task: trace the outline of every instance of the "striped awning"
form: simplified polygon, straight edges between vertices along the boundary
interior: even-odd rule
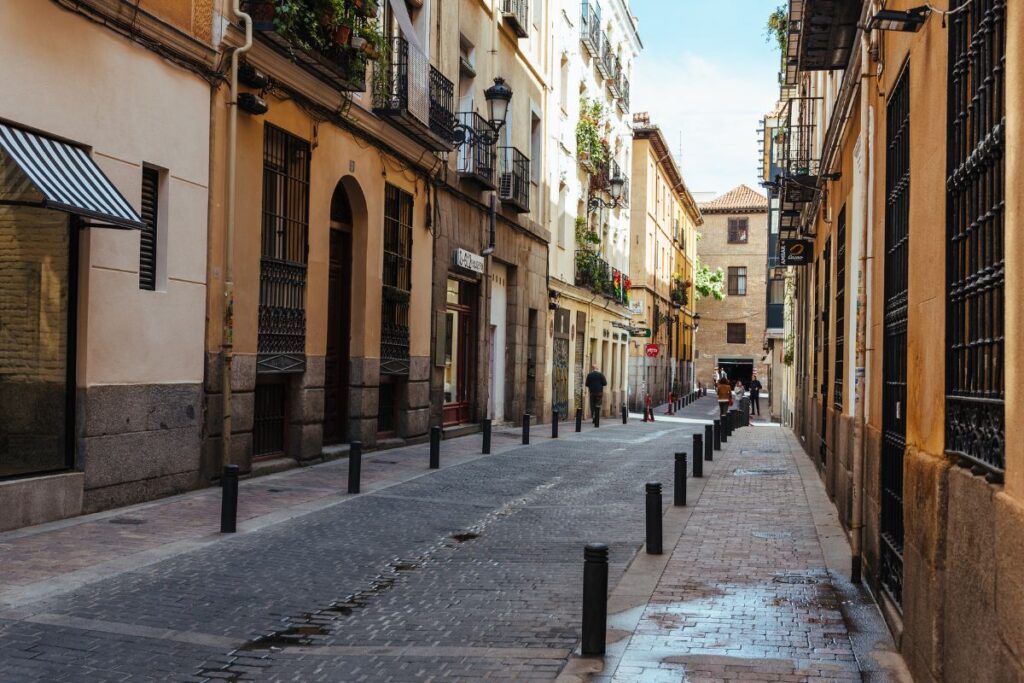
[[[124,228],[144,228],[142,219],[83,149],[53,139],[0,123],[0,204],[12,204],[36,206],[69,212],[96,220],[101,224]]]

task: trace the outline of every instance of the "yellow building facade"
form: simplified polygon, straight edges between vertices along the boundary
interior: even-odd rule
[[[914,10],[915,2],[884,3],[899,22],[882,24],[879,3],[791,3],[784,114],[772,139],[779,148],[778,162],[766,182],[780,202],[780,263],[788,263],[796,286],[787,314],[794,337],[793,421],[836,504],[853,546],[852,574],[872,588],[915,678],[921,681],[1024,680],[1024,483],[1024,449],[1005,429],[1021,406],[1014,359],[1022,337],[1021,260],[1020,137],[1024,116],[1024,8],[1013,2],[953,0],[949,14]],[[826,50],[798,28],[827,25],[852,27],[848,33],[834,30]]]

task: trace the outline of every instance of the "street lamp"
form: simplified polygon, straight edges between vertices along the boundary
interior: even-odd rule
[[[455,122],[453,129],[453,143],[458,147],[467,144],[479,142],[488,147],[497,143],[499,133],[506,121],[509,105],[513,95],[513,91],[501,77],[495,77],[493,85],[484,91],[484,95],[488,109],[488,122],[491,130],[477,130],[473,127],[461,122]]]
[[[700,313],[696,313],[692,316],[693,324],[693,329],[695,333],[699,329],[699,325],[701,317]]]
[[[592,213],[602,208],[614,208],[618,206],[623,194],[625,183],[625,179],[618,174],[609,180],[608,193],[612,200],[609,202],[598,196],[590,197],[588,204],[588,213]]]

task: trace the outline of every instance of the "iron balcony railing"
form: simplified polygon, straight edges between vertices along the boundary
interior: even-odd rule
[[[253,17],[253,30],[275,46],[276,50],[310,73],[341,91],[350,92],[363,92],[366,88],[366,58],[364,53],[347,45],[338,45],[331,33],[332,29],[315,23],[307,26],[300,24],[294,35],[287,35],[277,32],[274,20],[278,10],[273,0],[242,0],[241,9]],[[328,45],[323,51],[302,48],[302,45]],[[312,0],[306,0],[305,4],[312,6]]]
[[[614,98],[618,98],[621,93],[621,82],[622,76],[621,59],[616,55],[613,60],[611,70],[611,75],[607,82],[609,90]]]
[[[454,84],[430,64],[426,55],[410,45],[405,38],[395,37],[390,40],[389,52],[375,65],[373,109],[375,113],[390,120],[419,142],[432,151],[451,151],[455,117],[453,112],[454,94]]]
[[[502,0],[502,12],[505,23],[515,32],[518,37],[524,38],[528,37],[529,14],[529,4],[528,0]]]
[[[630,109],[630,82],[624,75],[621,80],[619,97],[617,103],[620,109],[624,113],[628,113]]]
[[[624,273],[614,268],[597,253],[588,249],[578,249],[575,256],[575,277],[574,281],[577,286],[586,288],[621,304],[629,304],[629,277]]]
[[[475,112],[460,112],[458,116],[460,124],[474,130],[477,134],[465,143],[458,151],[457,171],[462,177],[470,179],[491,190],[496,188],[495,180],[497,159],[496,145],[487,145],[480,139],[483,134],[493,135],[493,128],[487,120]]]
[[[601,51],[600,58],[595,59],[597,68],[602,77],[606,79],[611,77],[613,66],[613,53],[610,41],[606,32],[601,32]]]
[[[505,205],[520,213],[528,213],[530,209],[530,159],[514,147],[502,147],[497,150],[499,161],[499,170],[498,189],[499,197]]]
[[[581,40],[584,46],[592,58],[599,58],[601,54],[601,44],[602,46],[600,24],[601,18],[600,9],[595,0],[583,0],[581,10]]]

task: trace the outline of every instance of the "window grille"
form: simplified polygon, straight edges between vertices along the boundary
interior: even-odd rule
[[[409,371],[409,304],[411,289],[411,271],[413,204],[412,195],[388,183],[385,190],[383,282],[381,330],[381,373],[392,375],[406,375]]]
[[[254,396],[253,435],[253,457],[266,457],[280,454],[284,452],[285,400],[285,385],[281,383],[258,383],[255,388]]]
[[[159,188],[160,174],[158,170],[150,167],[143,167],[142,172],[141,215],[144,227],[140,232],[140,248],[139,287],[143,290],[155,290],[156,278],[158,218],[159,208]]]
[[[746,323],[727,323],[727,343],[744,344],[746,343]]]
[[[830,305],[831,301],[831,237],[826,240],[823,255],[824,265],[823,290],[821,314],[821,350],[822,356],[820,394],[821,405],[820,452],[820,463],[823,468],[827,463],[827,400],[830,332],[829,327],[831,319]]]
[[[1005,100],[1006,0],[975,0],[968,9],[949,18],[947,232],[946,451],[994,481],[1002,481],[1005,466],[1004,347],[1005,265]],[[950,10],[965,5],[964,0],[951,0]]]
[[[842,411],[844,402],[844,383],[845,337],[845,307],[846,269],[846,210],[845,205],[840,211],[837,222],[836,238],[837,242],[836,253],[835,332],[834,385],[833,397],[834,405],[837,411]]]
[[[728,242],[731,244],[744,244],[748,242],[749,222],[749,218],[728,218]]]
[[[264,130],[264,162],[263,183],[258,355],[258,372],[302,372],[305,367],[305,301],[309,198],[309,144],[304,141],[268,124]]]
[[[728,294],[735,296],[745,296],[747,291],[747,286],[746,267],[728,267]]]
[[[893,89],[887,109],[886,193],[884,298],[885,304],[882,381],[881,509],[880,530],[881,539],[880,578],[882,586],[898,606],[902,603],[904,526],[903,521],[903,466],[906,435],[909,214],[911,172],[909,159],[910,149],[910,107],[909,68],[906,69]]]

